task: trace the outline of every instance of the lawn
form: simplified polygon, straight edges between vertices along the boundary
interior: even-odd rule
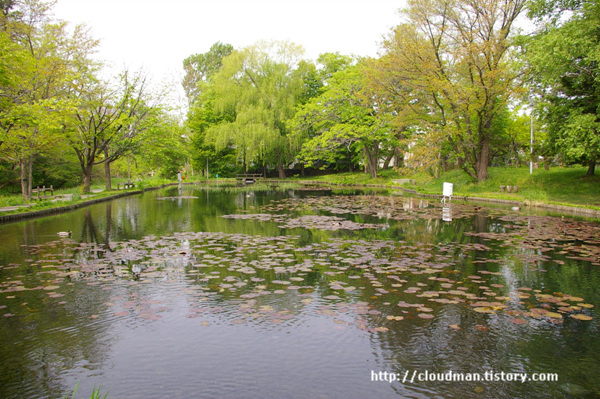
[[[414,189],[421,193],[436,194],[442,194],[443,182],[449,182],[454,184],[454,195],[503,199],[520,201],[530,204],[548,203],[600,209],[600,176],[585,177],[587,168],[580,167],[552,168],[548,170],[536,168],[530,176],[528,167],[517,168],[493,167],[489,169],[489,178],[485,181],[478,183],[461,170],[454,170],[443,173],[438,179],[424,173],[417,173],[413,175],[400,175],[393,170],[382,171],[377,179],[372,179],[366,174],[358,172],[337,174],[307,178],[316,181],[323,181],[335,184],[371,184],[392,185],[394,179],[405,178],[415,179],[415,185],[405,185],[404,187]],[[518,186],[518,193],[501,192],[500,186]]]

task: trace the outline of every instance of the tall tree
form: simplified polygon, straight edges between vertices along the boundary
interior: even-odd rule
[[[389,60],[388,71],[395,78],[387,81],[400,86],[396,92],[403,104],[421,105],[411,109],[432,127],[434,123],[447,139],[456,155],[459,165],[471,176],[480,181],[488,177],[488,166],[490,162],[494,120],[515,92],[518,72],[509,59],[511,48],[511,35],[515,21],[524,8],[526,0],[492,0],[484,2],[473,0],[408,0],[408,9],[402,10],[406,22],[396,27],[384,43],[385,55]]]
[[[71,146],[78,157],[83,176],[83,191],[89,193],[94,165],[105,163],[107,165],[133,150],[138,139],[146,126],[143,122],[153,108],[148,104],[147,83],[146,77],[142,73],[132,74],[126,71],[119,78],[114,87],[107,83],[99,81],[91,82],[81,87],[78,93],[78,104],[70,129],[68,138]],[[106,186],[110,189],[110,172],[108,168]]]
[[[390,125],[393,115],[382,108],[373,93],[367,90],[365,83],[364,62],[357,65],[349,66],[332,74],[320,96],[313,98],[299,110],[294,119],[295,132],[307,140],[303,145],[302,158],[311,166],[317,161],[324,161],[334,163],[350,155],[353,158],[363,158],[365,162],[365,169],[373,178],[377,176],[382,149],[391,147],[395,139]]]
[[[583,1],[577,2],[557,0],[553,1],[535,1],[531,3],[530,15],[537,20],[541,28],[532,38],[526,48],[526,56],[530,64],[537,93],[541,99],[539,106],[548,130],[548,142],[552,152],[559,155],[565,162],[580,162],[588,166],[587,175],[594,175],[596,164],[600,159],[600,115],[598,105],[600,101],[600,37],[598,28],[600,24],[600,4],[596,1]]]
[[[245,170],[250,161],[264,166],[276,164],[280,178],[285,178],[284,165],[292,160],[291,148],[289,142],[287,121],[294,115],[296,104],[305,92],[303,76],[298,71],[303,50],[300,46],[287,42],[261,42],[239,51],[235,51],[223,60],[223,68],[214,76],[213,85],[215,96],[215,110],[220,114],[234,114],[233,121],[213,126],[206,131],[208,140],[215,143],[217,150],[231,146],[242,161]]]
[[[183,61],[183,65],[185,74],[182,84],[190,105],[194,103],[198,98],[203,89],[202,86],[206,84],[214,74],[216,74],[221,68],[223,58],[227,56],[233,52],[233,46],[229,44],[225,44],[218,42],[213,44],[208,52],[200,54],[195,54],[190,56]]]
[[[69,97],[73,85],[96,67],[89,57],[97,45],[97,41],[93,40],[84,26],[77,26],[72,29],[66,22],[52,23],[49,17],[49,11],[52,4],[34,0],[25,0],[18,3],[19,9],[4,16],[4,28],[16,47],[15,57],[19,63],[19,67],[13,72],[9,83],[3,82],[3,100],[10,102],[10,107],[2,107],[6,112],[1,117],[2,128],[0,141],[3,159],[10,158],[20,166],[22,195],[25,200],[30,199],[32,186],[32,167],[35,158],[50,148],[59,137],[57,133],[67,117],[72,104]]]
[[[199,170],[203,170],[204,175],[208,177],[209,170],[213,175],[218,174],[222,176],[226,176],[236,171],[236,158],[233,149],[228,147],[222,147],[217,150],[214,142],[207,137],[207,131],[211,128],[223,123],[230,123],[235,120],[235,116],[234,112],[226,113],[218,113],[215,109],[215,94],[210,85],[207,85],[207,87],[200,95],[196,102],[190,107],[185,124],[192,134],[191,141],[193,149],[192,160],[195,167]]]
[[[144,140],[140,141],[139,145],[131,155],[131,160],[136,160],[140,170],[156,175],[166,178],[174,179],[188,161],[191,155],[191,149],[189,146],[188,132],[186,127],[182,126],[176,118],[164,111],[151,113],[147,118],[146,123],[148,127],[144,133]],[[123,158],[129,161],[130,157],[127,156]]]

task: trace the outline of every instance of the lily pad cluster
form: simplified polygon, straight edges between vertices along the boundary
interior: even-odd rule
[[[285,228],[300,228],[324,230],[334,231],[335,230],[346,230],[377,229],[382,225],[366,223],[357,223],[341,217],[318,215],[305,215],[294,218],[289,214],[269,214],[261,213],[259,214],[241,214],[223,215],[224,218],[234,219],[253,220],[264,222],[271,221],[281,223],[278,227]]]
[[[109,299],[105,315],[89,314],[90,318],[135,316],[148,320],[157,320],[171,307],[160,299],[128,293],[122,289],[142,284],[171,285],[188,298],[189,307],[186,318],[204,318],[201,323],[209,323],[207,315],[225,317],[230,324],[261,323],[290,325],[297,321],[301,312],[308,312],[316,317],[329,317],[338,327],[352,326],[371,332],[386,332],[397,323],[434,321],[444,306],[455,306],[484,318],[476,329],[486,332],[485,318],[505,318],[515,324],[534,325],[538,323],[560,324],[569,319],[576,322],[593,320],[593,305],[585,302],[584,298],[507,283],[502,272],[489,270],[505,260],[476,258],[470,262],[478,267],[474,274],[463,273],[467,255],[485,251],[490,255],[496,250],[490,245],[475,242],[425,243],[408,244],[404,241],[364,239],[333,239],[301,245],[300,236],[271,237],[205,232],[182,232],[167,236],[150,235],[140,239],[97,245],[65,239],[39,246],[27,247],[30,257],[27,262],[37,268],[39,276],[45,276],[37,286],[29,286],[17,277],[0,283],[0,293],[4,294],[5,318],[18,313],[9,308],[22,291],[39,290],[49,299],[63,304],[68,284],[82,284],[108,290],[118,287],[122,290]],[[593,252],[594,244],[579,240],[579,246],[572,247],[573,241],[556,242],[558,236],[539,238],[546,233],[544,223],[526,223],[522,216],[505,215],[507,226],[498,229],[495,236],[485,235],[485,240],[518,240],[532,248],[557,247],[564,253],[583,257],[584,251]],[[339,218],[294,218],[287,216],[259,214],[239,216],[257,220],[271,220],[284,216],[286,224],[299,219],[305,227],[315,220],[312,228],[327,228],[321,225],[324,219],[330,223]],[[579,232],[591,233],[597,225],[571,222],[563,226],[563,240]],[[539,260],[548,260],[534,251],[525,251]],[[448,329],[461,329],[460,323],[449,323]],[[531,233],[526,240],[514,232]],[[224,303],[228,304],[227,312],[222,312]]]

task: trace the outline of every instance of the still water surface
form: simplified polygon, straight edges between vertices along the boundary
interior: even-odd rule
[[[98,386],[110,398],[515,398],[591,398],[600,396],[600,338],[597,309],[600,304],[600,226],[594,222],[457,203],[444,210],[439,203],[381,193],[315,191],[265,186],[243,188],[194,186],[179,191],[176,187],[107,202],[65,214],[0,226],[0,398],[58,398],[70,393],[77,384],[82,398]],[[558,377],[558,381],[417,381],[425,373],[459,373],[464,379],[486,373],[550,373],[542,378]],[[372,381],[393,374],[407,381]],[[57,231],[73,231],[71,238],[58,238]]]

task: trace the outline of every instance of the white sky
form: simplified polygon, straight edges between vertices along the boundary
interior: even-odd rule
[[[183,74],[182,61],[191,54],[207,52],[212,44],[218,41],[231,44],[236,48],[241,48],[262,40],[289,40],[305,47],[307,59],[315,59],[320,54],[326,52],[338,52],[349,55],[365,55],[376,56],[383,36],[394,26],[401,22],[397,10],[405,5],[403,0],[183,0],[59,0],[54,9],[54,17],[75,24],[83,23],[90,27],[93,37],[101,41],[98,57],[110,63],[117,70],[142,68],[152,76],[153,80],[179,82]]]

